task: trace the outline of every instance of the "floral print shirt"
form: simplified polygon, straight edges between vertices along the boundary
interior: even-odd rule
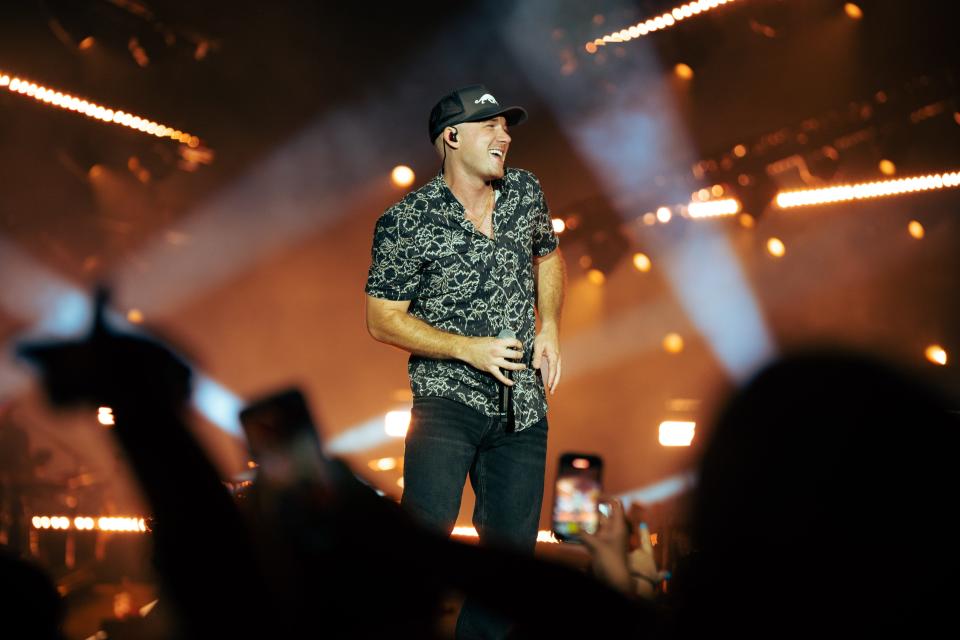
[[[523,344],[525,369],[512,372],[515,427],[519,431],[540,421],[546,414],[546,398],[540,372],[532,368],[532,353],[535,334],[535,289],[533,257],[543,257],[556,249],[559,244],[539,182],[530,171],[508,167],[503,178],[494,182],[496,193],[492,224],[493,239],[483,236],[465,216],[465,210],[439,175],[386,210],[376,223],[372,249],[372,259],[365,290],[369,295],[382,299],[412,301],[407,312],[440,330],[466,336],[497,336],[503,328],[513,330]],[[440,360],[411,355],[408,366],[412,390],[416,397],[437,396],[458,401],[488,416],[501,415],[500,400],[501,383],[489,373],[481,371],[459,360]]]

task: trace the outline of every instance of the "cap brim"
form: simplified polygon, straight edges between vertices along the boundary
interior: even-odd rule
[[[501,116],[505,117],[508,126],[513,126],[521,124],[527,120],[528,116],[526,110],[518,106],[512,106],[505,109],[494,110],[487,113],[479,113],[464,122],[476,122],[488,120],[497,117]]]

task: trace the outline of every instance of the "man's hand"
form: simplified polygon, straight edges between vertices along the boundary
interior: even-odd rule
[[[460,359],[479,370],[491,373],[496,378],[506,385],[511,386],[515,383],[502,374],[501,369],[516,371],[525,369],[526,365],[513,361],[523,359],[522,342],[514,338],[479,337],[479,338],[466,338]]]
[[[555,325],[545,324],[535,339],[534,344],[533,366],[541,371],[542,377],[551,394],[555,392],[556,388],[559,383],[561,374],[561,363],[558,331]]]

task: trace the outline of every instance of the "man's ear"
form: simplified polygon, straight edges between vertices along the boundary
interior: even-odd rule
[[[452,148],[458,148],[459,146],[458,131],[456,127],[448,127],[444,132],[445,142]]]

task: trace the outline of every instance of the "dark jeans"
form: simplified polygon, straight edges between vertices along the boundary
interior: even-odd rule
[[[476,498],[473,520],[482,544],[492,544],[532,553],[535,544],[543,495],[547,432],[547,419],[518,432],[509,431],[499,417],[488,417],[456,401],[438,397],[414,398],[411,422],[405,441],[403,506],[416,518],[428,526],[447,533],[452,530],[459,512],[465,478],[469,476]],[[457,638],[503,638],[508,630],[507,622],[478,607],[468,597],[461,612],[457,627]]]

